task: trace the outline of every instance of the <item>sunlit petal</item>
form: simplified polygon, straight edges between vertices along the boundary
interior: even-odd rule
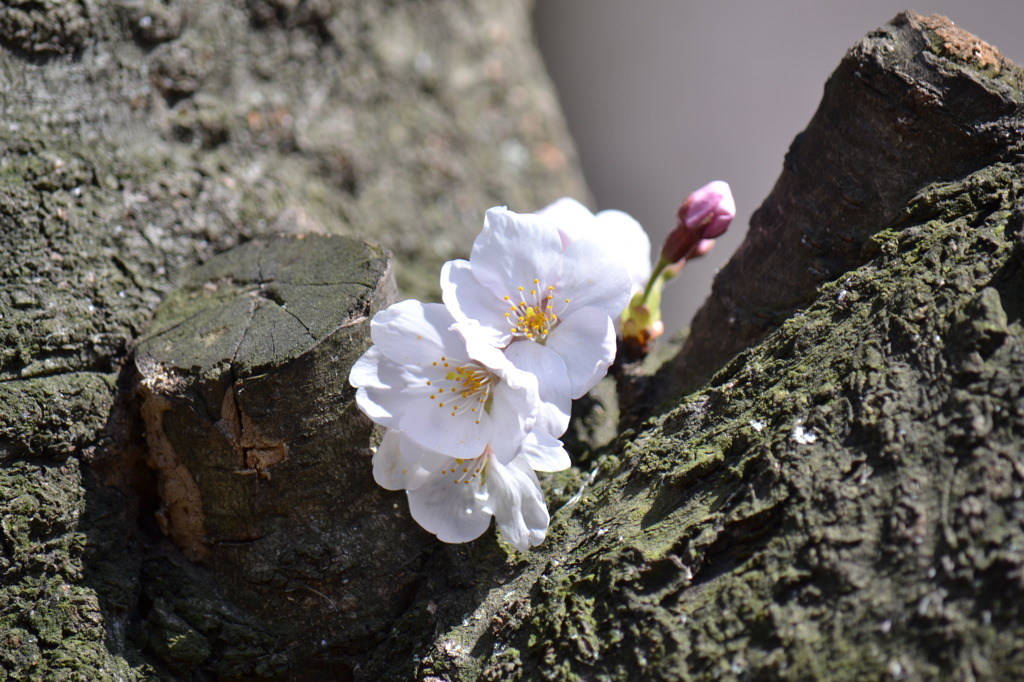
[[[490,525],[491,514],[484,510],[484,502],[480,499],[476,485],[455,482],[450,478],[434,477],[425,484],[407,493],[411,515],[421,527],[434,534],[442,541],[450,543],[461,543],[473,540],[480,536]]]
[[[483,334],[492,346],[503,346],[510,340],[509,323],[504,315],[508,310],[508,306],[498,294],[480,283],[473,271],[468,261],[462,260],[448,261],[442,268],[441,277],[441,287],[444,303],[457,321],[479,327],[478,333]]]
[[[538,387],[541,404],[538,410],[534,429],[543,431],[555,437],[561,436],[568,427],[570,417],[572,388],[565,362],[559,353],[547,346],[527,341],[517,341],[510,345],[505,352],[507,357],[519,368],[539,378]]]
[[[483,230],[474,242],[470,258],[473,274],[485,286],[500,297],[504,295],[509,286],[526,286],[536,278],[547,280],[556,278],[561,260],[561,240],[557,228],[544,218],[533,214],[517,214],[500,207],[487,210]]]
[[[521,552],[543,541],[549,521],[549,517],[536,473],[527,465],[518,459],[507,466],[495,460],[490,461],[487,471],[487,500],[484,508],[495,516],[496,522],[503,537]]]
[[[371,336],[374,343],[386,357],[399,364],[419,364],[428,363],[442,356],[457,357],[464,355],[464,344],[460,336],[448,329],[455,321],[443,304],[431,303],[426,304],[413,300],[406,300],[392,305],[386,309],[377,313],[371,321]]]
[[[570,457],[559,440],[545,433],[535,431],[530,434],[523,444],[518,458],[535,471],[548,472],[555,472],[565,470],[571,466]]]
[[[603,311],[593,308],[583,308],[568,316],[549,337],[546,346],[560,355],[566,365],[571,385],[571,399],[579,398],[592,388],[607,372],[608,368],[614,360],[616,352],[615,326]]]

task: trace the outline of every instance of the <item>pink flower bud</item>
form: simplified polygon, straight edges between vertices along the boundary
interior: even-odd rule
[[[692,193],[680,208],[679,217],[688,230],[701,230],[701,236],[707,240],[719,236],[725,232],[735,215],[735,203],[728,183],[721,181],[714,181]]]
[[[705,256],[712,250],[715,244],[715,239],[703,239],[693,248],[688,256],[689,259]]]
[[[735,203],[729,185],[723,181],[713,181],[690,194],[679,208],[677,226],[667,238],[662,250],[662,256],[668,263],[675,263],[685,258],[706,253],[709,248],[700,246],[700,242],[712,239],[724,233],[735,215]],[[691,253],[695,249],[704,253]]]

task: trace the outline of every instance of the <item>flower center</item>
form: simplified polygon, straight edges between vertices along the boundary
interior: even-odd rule
[[[462,414],[475,415],[475,422],[479,424],[479,415],[481,411],[489,413],[492,402],[492,387],[500,378],[484,367],[473,362],[468,362],[455,368],[449,368],[450,363],[448,359],[442,356],[440,362],[434,362],[433,366],[448,370],[444,375],[443,379],[425,382],[434,389],[430,396],[430,400],[436,400],[440,408],[449,408],[451,416]]]
[[[442,477],[446,477],[450,475],[454,484],[469,484],[482,474],[484,468],[483,457],[478,458],[469,460],[457,459],[450,460],[450,468],[440,470]]]
[[[486,475],[486,469],[489,458],[493,451],[488,444],[481,456],[473,459],[450,459],[447,468],[443,468],[439,474],[443,477],[451,476],[453,484],[470,484],[479,477],[482,484]]]
[[[518,286],[518,302],[508,295],[503,298],[510,306],[510,310],[504,314],[512,325],[510,330],[514,338],[525,338],[543,343],[550,331],[557,325],[559,320],[554,303],[554,286],[541,287],[538,279],[534,279],[530,289]]]

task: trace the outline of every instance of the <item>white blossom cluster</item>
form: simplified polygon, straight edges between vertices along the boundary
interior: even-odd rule
[[[615,210],[594,215],[573,199],[562,199],[535,214],[516,214],[503,207],[489,209],[468,260],[448,261],[440,272],[443,304],[404,300],[376,314],[371,323],[372,346],[353,366],[350,376],[360,410],[387,429],[373,457],[374,480],[387,489],[406,491],[412,516],[422,527],[447,543],[465,542],[481,536],[494,516],[503,537],[520,551],[542,542],[550,519],[536,472],[555,472],[570,467],[570,460],[559,439],[568,427],[571,401],[584,395],[605,375],[616,353],[616,322],[634,293],[642,288],[650,274],[649,239],[635,219]]]

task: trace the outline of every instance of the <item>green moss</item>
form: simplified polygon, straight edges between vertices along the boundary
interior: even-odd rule
[[[11,460],[0,464],[0,576],[0,642],[0,666],[14,679],[108,679],[118,674],[123,679],[138,679],[145,669],[132,667],[125,660],[108,651],[107,618],[115,613],[104,607],[96,584],[86,577],[84,557],[89,539],[78,525],[95,514],[88,505],[98,503],[85,492],[78,460],[68,459],[57,464]],[[124,564],[123,546],[107,558]]]
[[[106,490],[81,463],[104,462],[118,485],[140,484],[130,462],[139,435],[115,404],[115,378],[152,313],[186,268],[253,237],[300,232],[347,234],[383,243],[398,255],[397,269],[407,295],[437,296],[440,263],[464,256],[488,206],[503,204],[530,211],[564,194],[585,197],[584,187],[530,35],[527,3],[437,4],[336,2],[327,8],[289,8],[280,3],[167,3],[91,4],[45,1],[0,9],[0,67],[6,75],[5,123],[0,133],[0,242],[0,474],[2,478],[0,633],[25,633],[16,646],[0,645],[1,667],[15,679],[129,679],[147,674],[144,664],[119,658],[134,648],[128,625],[145,581],[188,582],[187,572],[143,572],[142,549],[135,545],[133,491]],[[153,629],[143,645],[167,664],[186,671],[204,664],[204,645],[211,648],[217,675],[282,675],[275,643],[261,640],[220,609],[199,617],[189,610],[217,602],[184,589],[199,605],[171,604],[191,630]],[[49,603],[43,591],[71,586],[70,597]],[[501,65],[497,78],[476,78],[483,62]],[[544,150],[566,151],[563,163],[545,163]],[[421,53],[434,60],[429,74],[414,66]],[[525,160],[505,152],[513,143],[525,150]],[[372,623],[365,632],[387,631],[385,624]],[[144,526],[153,522],[143,501]],[[87,610],[74,599],[94,599]]]
[[[114,379],[113,375],[87,372],[78,372],[14,381],[0,382],[0,402],[5,408],[0,413],[0,461],[6,457],[31,454],[51,457],[62,457],[77,454],[96,445],[114,399]]]
[[[684,399],[620,449],[620,462],[589,484],[570,516],[558,515],[539,575],[525,572],[510,585],[511,610],[529,613],[514,627],[494,630],[482,640],[472,627],[455,626],[443,637],[486,644],[481,662],[453,666],[459,679],[631,679],[640,671],[651,679],[866,679],[947,676],[958,670],[993,671],[1013,677],[1023,674],[1018,642],[1024,586],[1016,577],[1024,567],[1024,495],[1017,452],[1024,416],[1016,406],[1024,378],[1024,328],[1021,321],[1024,272],[1018,240],[1021,170],[998,165],[967,180],[959,194],[946,185],[919,197],[900,230],[882,234],[876,259],[821,289],[819,300],[717,374],[710,387]],[[512,663],[491,650],[517,653]]]
[[[327,9],[205,2],[173,31],[145,33],[111,6],[40,2],[0,16],[0,39],[22,53],[76,55],[74,60],[38,63],[9,52],[1,57],[11,78],[0,162],[0,281],[0,447],[0,675],[15,679],[139,679],[155,673],[127,655],[126,629],[143,581],[156,593],[175,597],[139,615],[140,644],[174,674],[284,676],[276,646],[239,621],[185,568],[160,555],[143,562],[117,491],[104,489],[82,465],[99,445],[112,407],[115,375],[132,341],[185,266],[258,235],[302,231],[356,234],[384,243],[397,254],[399,280],[407,295],[437,297],[437,267],[447,258],[465,256],[487,205],[530,211],[560,195],[585,193],[571,164],[546,163],[540,149],[566,146],[558,120],[536,115],[555,106],[533,59],[523,4],[338,3]],[[465,679],[630,679],[770,678],[774,679],[972,676],[1010,679],[1024,675],[1020,458],[1021,316],[1020,167],[1004,164],[959,182],[929,187],[911,202],[901,222],[874,238],[871,262],[824,288],[814,305],[643,428],[612,441],[588,426],[579,438],[588,467],[553,480],[568,507],[556,515],[548,543],[525,560],[487,538],[467,548],[440,548],[422,568],[425,583],[409,611],[361,670]],[[191,71],[182,46],[202,52],[203,68]]]

